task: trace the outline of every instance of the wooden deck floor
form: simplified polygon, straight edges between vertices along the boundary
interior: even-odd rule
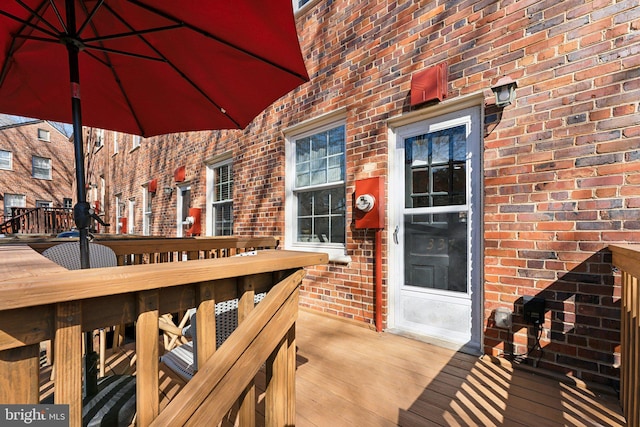
[[[479,358],[391,334],[381,334],[315,314],[302,312],[297,328],[298,356],[301,362],[297,372],[297,426],[304,426],[459,426],[477,425],[482,426],[626,426],[616,396],[595,393],[581,386],[572,386],[550,378],[514,369],[507,363],[501,365],[494,363],[488,358]]]
[[[479,358],[395,335],[376,332],[331,318],[302,311],[297,326],[298,367],[296,381],[297,426],[341,427],[348,426],[626,426],[616,396],[594,391],[581,384],[574,384],[512,368],[508,363],[500,363],[485,357]],[[162,408],[182,385],[162,372],[161,376]],[[264,376],[256,379],[258,391],[258,411],[263,407]],[[111,365],[117,372],[129,363],[129,358],[120,354],[120,368],[114,360]],[[43,390],[50,390],[44,374]],[[265,423],[258,418],[258,425]]]

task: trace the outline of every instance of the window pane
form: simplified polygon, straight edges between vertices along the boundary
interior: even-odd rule
[[[449,137],[445,135],[441,135],[433,137],[432,148],[432,163],[444,163],[449,161]]]
[[[413,193],[429,193],[429,173],[427,169],[419,169],[413,171]]]
[[[298,242],[311,242],[312,240],[312,218],[298,218]]]
[[[452,192],[457,193],[466,193],[466,171],[465,164],[456,164],[453,166],[452,187]]]
[[[343,153],[344,149],[344,138],[345,140],[344,131],[344,127],[340,126],[329,131],[329,150],[328,155],[334,155],[338,154]]]
[[[330,241],[329,236],[330,236],[329,223],[329,217],[316,217],[314,220],[314,232],[316,241],[328,243]]]
[[[463,293],[467,292],[467,221],[457,213],[433,215],[433,222],[430,222],[428,216],[419,218],[409,215],[405,216],[405,285],[446,290]]]
[[[449,167],[445,166],[440,167],[433,167],[433,192],[449,192]]]
[[[315,215],[326,215],[330,213],[330,198],[331,194],[330,190],[323,190],[316,193],[315,197],[314,212]]]
[[[336,215],[340,214],[344,216],[346,209],[346,205],[345,190],[343,186],[339,188],[335,188],[330,190],[331,204],[331,214]]]
[[[296,175],[296,187],[302,187],[309,186],[310,184],[310,176],[308,172],[303,172]]]
[[[317,134],[313,136],[311,142],[312,142],[311,153],[311,159],[317,159],[326,158],[327,154],[327,138],[326,134],[322,133],[323,134]]]
[[[308,138],[303,138],[297,141],[296,142],[296,163],[304,162],[308,162],[310,159],[309,148],[310,150],[310,138],[306,137]]]
[[[310,191],[298,193],[298,242],[306,242],[345,243],[345,219],[346,207],[345,190],[343,186],[334,188],[315,191]]]
[[[338,217],[332,217],[331,226],[331,242],[338,242],[342,243],[345,242],[345,216],[340,216]]]
[[[313,213],[313,193],[308,192],[306,193],[301,193],[298,198],[298,216],[301,217],[311,216]]]
[[[12,164],[12,154],[10,151],[0,150],[0,169],[11,170]]]
[[[405,139],[405,207],[410,208],[465,204],[467,183],[466,170],[466,126],[463,125]]]

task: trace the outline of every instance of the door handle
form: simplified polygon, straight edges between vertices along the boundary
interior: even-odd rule
[[[399,229],[399,225],[396,225],[393,234],[393,240],[396,245],[399,243],[398,238]]]

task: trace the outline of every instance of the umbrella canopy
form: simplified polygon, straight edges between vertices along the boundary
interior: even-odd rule
[[[0,112],[69,123],[73,122],[67,48],[78,48],[78,72],[82,91],[72,88],[82,101],[82,119],[84,125],[146,136],[193,130],[243,128],[259,113],[277,99],[308,79],[300,51],[290,0],[255,1],[247,0],[187,0],[76,0],[72,2],[74,17],[69,17],[65,0],[3,0],[0,5]]]
[[[1,0],[0,5],[0,112],[73,124],[78,205],[74,208],[76,224],[79,228],[83,269],[88,267],[87,227],[89,222],[89,206],[86,202],[82,134],[82,125],[147,136],[183,131],[243,128],[259,113],[281,96],[308,80],[298,41],[290,0],[253,1],[249,0]]]

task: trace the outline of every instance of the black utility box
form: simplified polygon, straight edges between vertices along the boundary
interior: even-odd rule
[[[540,324],[544,323],[545,303],[544,298],[528,296],[523,296],[523,317],[525,322],[529,324]]]

